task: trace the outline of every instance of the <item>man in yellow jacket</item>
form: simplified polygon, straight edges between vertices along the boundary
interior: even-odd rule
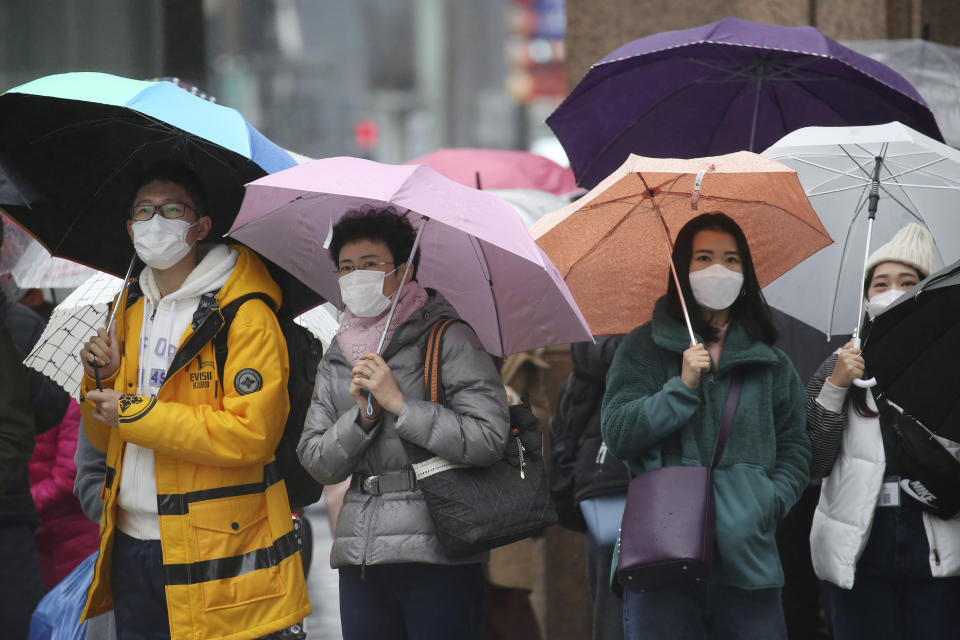
[[[242,303],[227,336],[228,353],[220,380],[212,340],[224,323],[220,309],[239,297],[254,293],[265,294],[276,309],[281,301],[280,290],[256,255],[242,245],[198,244],[211,230],[202,184],[190,171],[176,165],[154,166],[140,181],[128,214],[127,227],[138,255],[147,266],[127,288],[111,332],[102,329],[79,351],[84,367],[84,427],[91,443],[107,453],[99,555],[83,616],[92,617],[114,608],[119,638],[236,639],[257,638],[297,623],[311,611],[285,488],[273,457],[288,414],[288,355],[274,311],[262,298]]]

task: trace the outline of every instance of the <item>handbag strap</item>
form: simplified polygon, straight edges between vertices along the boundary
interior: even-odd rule
[[[711,464],[711,468],[715,468],[719,462],[726,444],[732,424],[733,419],[738,403],[744,381],[744,374],[742,370],[735,369],[732,375],[731,382],[723,412],[715,446],[714,454]]]
[[[442,404],[443,396],[441,373],[442,341],[447,328],[459,320],[453,318],[443,318],[434,323],[430,329],[426,345],[424,367],[424,387],[426,395],[431,402]]]

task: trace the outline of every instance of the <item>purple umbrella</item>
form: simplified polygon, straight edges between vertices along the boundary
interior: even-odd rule
[[[506,201],[494,195],[450,181],[426,165],[388,165],[357,158],[341,157],[317,160],[261,178],[248,185],[242,207],[228,235],[247,244],[294,275],[333,304],[341,305],[336,266],[325,246],[334,223],[348,210],[368,206],[392,205],[401,213],[412,211],[414,224],[419,224],[421,255],[417,281],[440,291],[474,329],[489,354],[504,355],[541,346],[593,339],[591,332],[560,274],[528,233],[519,215]]]
[[[908,81],[883,64],[840,45],[812,27],[781,27],[735,18],[726,18],[718,22],[685,30],[658,33],[626,44],[596,63],[547,121],[565,148],[580,186],[590,189],[621,165],[630,153],[651,157],[689,158],[720,155],[740,150],[761,151],[788,133],[801,127],[867,125],[898,121],[941,142],[943,138],[928,106]]]

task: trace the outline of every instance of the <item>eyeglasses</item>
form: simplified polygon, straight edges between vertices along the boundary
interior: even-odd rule
[[[391,265],[396,263],[390,262],[384,262],[366,261],[357,266],[351,265],[342,265],[334,272],[343,277],[357,270],[375,270],[385,265]]]
[[[158,211],[163,218],[172,219],[178,219],[183,217],[188,208],[196,212],[194,208],[185,203],[170,202],[158,205],[143,203],[135,205],[131,209],[130,216],[133,221],[149,221]]]

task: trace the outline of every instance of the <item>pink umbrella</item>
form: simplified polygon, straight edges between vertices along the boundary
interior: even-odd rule
[[[477,148],[442,148],[411,160],[406,164],[426,164],[446,177],[466,186],[487,189],[534,189],[563,195],[577,189],[573,172],[543,156],[524,151]]]
[[[342,306],[334,263],[326,248],[333,224],[347,211],[365,206],[394,206],[400,213],[410,209],[414,225],[421,224],[421,256],[418,279],[423,286],[438,289],[474,329],[488,352],[498,356],[546,345],[593,339],[590,330],[559,273],[528,233],[515,209],[497,196],[453,182],[425,165],[387,165],[359,158],[341,157],[317,160],[264,177],[248,184],[242,207],[228,235],[244,243],[281,266],[337,306]]]

